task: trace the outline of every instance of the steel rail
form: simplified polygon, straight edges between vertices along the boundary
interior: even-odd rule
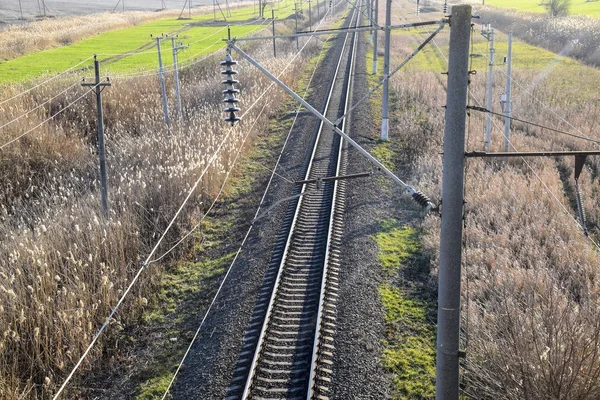
[[[324,259],[324,263],[317,317],[316,321],[315,336],[313,347],[313,352],[311,358],[311,366],[309,380],[309,385],[306,400],[311,400],[314,396],[318,363],[317,358],[320,344],[322,319],[329,268],[329,259],[331,243],[334,229],[334,215],[336,211],[337,199],[339,184],[338,180],[334,180],[334,186],[329,220],[330,222]],[[352,95],[353,79],[357,46],[358,35],[353,32],[353,39],[352,50],[349,55],[350,59],[350,65],[348,69],[348,79],[347,86],[344,91],[346,95],[343,114],[347,113]],[[342,165],[343,138],[339,137],[339,142],[336,171],[335,175],[340,176]],[[341,129],[345,131],[347,120],[345,117],[342,121]],[[340,58],[343,58],[343,53]]]
[[[276,298],[281,284],[283,270],[288,258],[293,235],[300,215],[300,211],[305,200],[305,196],[301,196],[296,205],[291,226],[287,236],[285,247],[278,269],[273,290],[271,294],[265,317],[259,335],[259,339],[250,366],[250,370],[244,388],[242,399],[246,400],[250,397],[252,388],[256,373],[261,352],[266,338],[266,334],[271,320]],[[338,77],[344,57],[344,53],[348,40],[348,35],[346,35],[335,71],[324,108],[325,114],[330,106],[336,86],[336,81]],[[315,157],[325,124],[321,119],[305,175],[305,181],[309,181]],[[306,192],[308,183],[302,183],[301,193]],[[329,246],[329,234],[328,236],[327,249]],[[309,391],[312,386],[309,380]],[[319,309],[318,314],[320,319],[321,314]],[[325,258],[325,263],[327,263],[327,258]],[[311,367],[311,377],[313,376]],[[322,276],[325,277],[325,272]]]

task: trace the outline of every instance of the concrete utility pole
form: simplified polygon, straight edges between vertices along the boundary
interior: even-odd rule
[[[108,205],[107,182],[107,176],[105,150],[103,119],[102,94],[103,87],[111,86],[110,82],[101,83],[100,78],[100,73],[99,62],[96,55],[94,55],[95,79],[95,83],[82,83],[82,86],[92,87],[96,94],[97,106],[97,134],[99,158],[100,172],[101,193],[102,211],[105,218],[108,218]]]
[[[389,95],[389,81],[388,79],[389,75],[390,59],[391,21],[391,8],[392,0],[386,0],[386,12],[385,35],[384,65],[383,77],[385,80],[383,87],[382,112],[381,141],[387,141],[389,129],[389,107],[388,103]]]
[[[378,30],[374,30],[373,45],[373,69],[372,73],[377,75],[377,62],[378,54],[377,56],[378,46]],[[378,6],[379,0],[374,0],[375,4],[374,17],[374,22],[373,22],[376,27],[378,26]]]
[[[494,36],[494,29],[488,25],[488,29],[484,32],[484,36],[488,38],[490,44],[489,67],[488,71],[487,88],[487,109],[492,112],[493,104],[493,86],[494,80],[493,71],[495,59]],[[486,120],[486,127],[484,141],[484,150],[489,151],[491,139],[492,118],[492,114],[488,112]]]
[[[372,8],[371,4],[372,0],[366,0],[367,21],[367,25],[372,25],[372,21],[371,23],[372,17]],[[370,43],[373,44],[373,30],[370,30],[369,34],[370,36]]]
[[[510,31],[508,35],[508,43],[507,66],[507,71],[506,96],[504,106],[505,115],[504,136],[504,151],[507,152],[509,147],[511,126],[512,100],[511,102],[512,80],[512,31]]]
[[[276,57],[276,48],[275,29],[275,18],[274,11],[272,8],[272,27],[273,45],[273,57]]]
[[[298,3],[296,2],[294,2],[295,20],[295,33],[298,33]],[[297,50],[299,50],[299,40],[296,36]]]
[[[172,48],[173,58],[174,74],[175,86],[177,102],[177,115],[179,120],[181,121],[182,115],[182,109],[180,91],[180,86],[178,72],[178,51],[183,49],[188,46],[177,46],[175,42],[176,37],[172,37]]]
[[[163,110],[165,123],[167,127],[168,134],[171,134],[170,123],[168,113],[168,108],[165,82],[163,65],[162,61],[160,41],[161,41],[162,37],[157,37],[156,40],[157,44],[159,67],[159,76],[161,85],[163,106]]]
[[[308,30],[312,31],[312,17],[311,4],[311,0],[307,0],[309,7],[309,23],[310,29]]]
[[[436,400],[459,400],[459,348],[461,269],[463,212],[464,160],[467,95],[469,75],[469,50],[472,6],[468,5],[460,5],[452,7],[447,96],[446,107],[443,156],[442,211],[440,246],[440,263],[438,281],[438,321],[436,363]]]

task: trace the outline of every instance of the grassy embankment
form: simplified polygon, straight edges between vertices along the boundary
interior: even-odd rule
[[[163,346],[159,349],[150,366],[137,374],[144,377],[145,381],[139,385],[139,390],[136,398],[140,400],[153,399],[158,395],[162,395],[167,387],[191,337],[191,331],[186,328],[190,320],[198,320],[197,309],[206,307],[213,295],[215,288],[214,281],[221,276],[235,256],[235,251],[212,258],[212,252],[221,253],[223,248],[237,248],[237,243],[232,239],[239,235],[251,218],[248,214],[258,204],[245,204],[253,187],[256,191],[256,184],[267,171],[263,165],[272,165],[294,119],[283,113],[284,117],[272,119],[267,130],[237,169],[237,173],[226,187],[227,191],[220,201],[218,211],[206,219],[196,235],[194,248],[189,251],[188,260],[179,261],[175,268],[165,272],[158,287],[155,302],[144,314],[148,331],[165,331],[165,326],[169,327],[169,336],[187,339],[180,342],[171,342],[165,335]],[[320,64],[332,44],[328,39],[322,46],[320,52],[304,63],[304,70],[295,82],[294,90],[306,97],[311,91],[310,85],[313,72]],[[283,106],[283,110],[294,110],[297,104],[294,100],[288,99]],[[201,306],[193,302],[193,307],[189,308],[191,298],[200,298]],[[338,26],[345,20],[342,16],[334,26]],[[244,213],[246,218],[240,218]]]
[[[121,81],[104,92],[105,119],[109,176],[110,217],[104,221],[100,212],[94,147],[95,113],[91,98],[69,107],[68,111],[3,150],[3,183],[0,234],[0,275],[4,280],[0,290],[0,330],[4,333],[0,340],[0,398],[49,398],[86,347],[95,332],[130,281],[196,179],[200,179],[200,185],[157,253],[162,254],[205,212],[223,182],[237,152],[247,153],[255,140],[269,125],[270,117],[284,101],[282,92],[274,90],[260,101],[268,112],[259,114],[261,107],[255,107],[246,115],[242,124],[233,129],[222,122],[221,89],[217,79],[219,55],[181,70],[184,118],[175,124],[172,137],[165,134],[159,90],[154,77],[137,77]],[[100,359],[129,362],[126,351],[134,340],[132,329],[143,321],[160,321],[162,317],[152,312],[146,317],[145,311],[158,301],[153,295],[161,281],[161,275],[179,255],[186,254],[193,248],[186,244],[161,261],[152,263],[143,273],[133,292],[83,366],[88,372]],[[64,109],[85,91],[77,85],[75,89],[45,103],[52,95],[65,88],[55,82],[2,105],[1,125],[39,105],[44,105],[16,124],[10,124],[0,132],[1,143],[5,143],[30,127],[35,126],[57,110]],[[272,59],[270,45],[252,47],[252,54],[276,74],[286,66],[295,50],[295,43],[280,40],[277,59]],[[271,84],[266,77],[251,72],[242,62],[238,69],[244,80],[244,92],[240,97],[247,107]],[[213,282],[227,260],[227,254],[223,259],[190,264],[190,268],[207,267],[197,278],[199,282]],[[298,58],[281,78],[288,83],[300,74],[303,62]],[[173,107],[172,87],[169,81],[169,103]],[[167,301],[165,313],[172,312],[173,304]],[[315,42],[308,50],[308,55],[319,46]],[[184,276],[188,268],[179,266]],[[211,227],[204,226],[209,237]],[[165,277],[166,288],[172,283]]]
[[[435,372],[435,302],[427,285],[429,272],[427,260],[422,255],[418,231],[413,224],[405,225],[394,219],[379,221],[379,231],[373,238],[378,248],[378,260],[384,271],[384,280],[378,290],[385,313],[384,317],[386,326],[382,363],[392,376],[392,398],[397,399],[433,398],[435,394],[434,384]],[[390,98],[391,121],[390,128],[390,140],[385,142],[377,141],[371,151],[385,166],[403,177],[410,171],[410,157],[404,156],[411,151],[409,142],[399,139],[398,119],[401,115],[400,101],[395,90],[391,87]],[[371,97],[372,132],[375,138],[379,136],[381,125],[381,89]],[[378,75],[372,75],[373,46],[369,46],[366,54],[369,86],[374,86],[379,82],[383,59],[378,60]],[[384,188],[389,187],[388,181],[380,177],[379,182]]]
[[[189,20],[180,20],[175,16],[141,24],[137,26],[105,32],[76,42],[70,45],[39,51],[0,63],[0,84],[8,82],[24,82],[43,74],[57,74],[89,58],[94,54],[98,54],[103,67],[103,74],[122,74],[155,73],[158,65],[155,41],[151,37],[163,34],[178,35],[178,40],[190,46],[178,55],[181,66],[192,63],[199,58],[215,51],[224,46],[222,39],[227,37],[227,27],[223,25],[210,26],[213,19],[212,13],[196,16]],[[227,19],[232,23],[231,30],[232,36],[242,37],[268,26],[261,20],[250,23],[254,18],[251,6],[232,10],[232,16]],[[162,42],[162,53],[163,63],[168,70],[172,64],[171,40],[167,40]],[[280,8],[276,16],[283,20],[293,12],[293,3],[289,0],[285,0],[280,3]],[[81,68],[89,68],[93,64],[91,60]],[[56,20],[53,23],[60,27],[60,20]],[[62,43],[69,43],[67,39],[62,39]],[[280,26],[285,25],[279,21]]]
[[[547,9],[543,6],[539,0],[486,0],[484,4],[496,7],[503,8],[515,9],[519,11],[538,13],[546,13]],[[590,2],[585,0],[572,0],[570,10],[570,14],[585,15],[593,17],[600,17],[600,2],[594,1]]]

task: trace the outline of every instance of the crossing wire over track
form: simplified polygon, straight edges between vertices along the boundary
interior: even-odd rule
[[[244,338],[244,342],[232,381],[226,393],[227,400],[258,398],[265,399],[292,398],[297,399],[326,398],[331,374],[335,312],[343,207],[344,182],[336,181],[327,183],[306,183],[296,189],[296,193],[306,193],[290,204],[265,278],[267,282],[261,291]],[[320,121],[310,159],[306,167],[305,180],[343,174],[345,166],[342,149],[343,140]],[[335,120],[348,109],[351,92],[353,62],[358,34],[346,33],[325,107],[328,118]],[[355,9],[347,20],[357,25],[359,15]]]

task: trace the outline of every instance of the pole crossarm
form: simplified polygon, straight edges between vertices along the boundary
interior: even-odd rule
[[[450,22],[446,19],[441,20],[429,21],[396,25],[390,25],[389,28],[382,26],[364,26],[356,28],[331,29],[325,30],[317,30],[309,32],[300,32],[293,34],[269,36],[251,37],[236,38],[235,42],[244,41],[263,40],[276,38],[275,39],[293,38],[306,36],[323,35],[328,35],[337,33],[356,32],[361,32],[373,30],[378,30],[382,31],[400,29],[411,28],[430,25],[444,25]],[[224,41],[228,41],[228,39],[221,39]]]
[[[379,168],[383,173],[389,177],[396,183],[406,189],[412,197],[428,211],[433,208],[433,204],[428,200],[419,202],[418,198],[422,198],[423,194],[419,192],[399,178],[384,165],[345,133],[333,122],[328,119],[321,113],[271,73],[259,63],[235,45],[235,39],[228,41],[228,47],[235,50],[240,56],[244,58],[262,72],[297,101],[325,124],[330,127],[368,160]]]
[[[600,149],[595,151],[548,151],[526,152],[491,152],[493,153],[479,151],[465,152],[465,157],[476,158],[484,158],[507,157],[546,157],[569,156],[581,156],[600,155]]]

